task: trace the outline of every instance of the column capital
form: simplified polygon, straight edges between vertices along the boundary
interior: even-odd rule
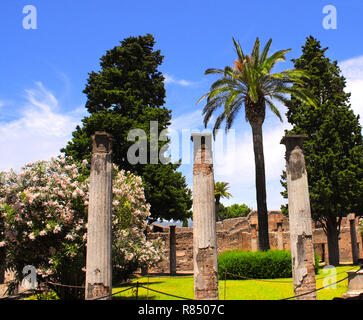
[[[191,135],[191,139],[194,143],[195,148],[199,149],[200,148],[206,148],[211,150],[212,146],[212,134],[210,133],[192,133]]]
[[[304,140],[308,138],[308,135],[304,134],[286,134],[281,140],[280,144],[284,144],[286,146],[286,150],[285,157],[288,162],[291,153],[297,146],[301,151]]]
[[[113,143],[112,135],[104,131],[97,131],[91,136],[92,142],[92,152],[95,153],[108,153],[112,152],[112,141]]]
[[[285,144],[287,148],[292,147],[292,149],[297,146],[301,147],[304,141],[304,140],[308,138],[308,135],[304,134],[286,134],[281,140],[280,144]]]
[[[191,136],[191,140],[193,141],[194,145],[193,150],[194,156],[194,165],[198,165],[202,164],[211,165],[213,164],[212,151],[212,134],[210,133],[192,133]]]

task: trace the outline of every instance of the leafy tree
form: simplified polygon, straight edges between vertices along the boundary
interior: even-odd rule
[[[229,188],[229,183],[225,182],[216,182],[215,185],[214,193],[215,197],[215,205],[216,219],[219,220],[219,214],[218,216],[219,211],[220,199],[223,198],[230,198],[232,195],[227,191]]]
[[[250,213],[251,209],[245,204],[237,204],[237,203],[230,206],[224,207],[223,204],[220,204],[219,212],[219,216],[222,220],[227,219],[241,217],[245,217]]]
[[[290,87],[291,83],[301,83],[306,73],[300,70],[287,70],[276,73],[271,72],[276,63],[285,60],[285,56],[291,49],[277,51],[268,57],[272,39],[268,41],[264,49],[260,53],[260,42],[257,37],[251,55],[245,55],[239,43],[233,39],[238,58],[234,63],[234,68],[227,66],[223,69],[207,69],[204,74],[217,74],[222,77],[214,82],[210,88],[210,92],[203,96],[200,100],[207,98],[207,102],[203,110],[204,118],[204,125],[206,126],[212,115],[219,107],[224,106],[222,112],[216,119],[214,126],[214,134],[224,120],[226,122],[225,131],[230,129],[239,111],[244,107],[246,121],[250,123],[252,130],[255,161],[256,187],[259,233],[259,250],[269,250],[268,223],[266,196],[265,169],[264,160],[262,126],[265,118],[266,106],[282,121],[281,115],[275,105],[273,99],[284,102],[286,101],[284,94],[290,94],[305,102],[314,103],[309,97],[308,93],[303,87]]]
[[[310,36],[302,48],[302,55],[297,59],[292,60],[296,68],[303,69],[311,75],[301,84],[294,84],[295,88],[303,87],[311,91],[317,103],[316,108],[304,103],[302,103],[293,97],[286,103],[288,109],[287,118],[294,128],[289,132],[298,134],[303,133],[309,135],[303,146],[308,176],[311,210],[313,219],[321,223],[327,236],[328,241],[329,263],[333,265],[339,265],[339,240],[340,226],[342,218],[352,211],[362,216],[363,202],[363,150],[361,128],[359,121],[359,116],[354,115],[349,103],[350,94],[344,92],[346,79],[341,75],[336,61],[332,61],[325,56],[327,48],[322,48],[319,41]],[[283,184],[286,188],[285,174],[283,174]],[[287,197],[286,190],[282,194]],[[285,212],[289,208],[283,207]]]
[[[244,217],[248,215],[250,213],[251,209],[245,204],[234,204],[228,207],[228,215],[230,218],[239,217]]]
[[[144,184],[146,199],[151,205],[151,214],[150,221],[158,220],[156,218],[182,220],[190,216],[189,211],[192,205],[191,192],[187,187],[185,179],[177,170],[180,165],[171,163],[163,164],[157,160],[156,164],[151,163],[151,151],[155,151],[156,146],[147,149],[147,164],[137,163],[132,165],[128,160],[127,153],[129,149],[135,142],[127,140],[127,136],[131,129],[143,129],[147,135],[148,147],[151,137],[157,138],[162,130],[166,129],[170,125],[171,111],[164,107],[165,99],[164,77],[157,69],[164,59],[159,50],[153,50],[155,42],[152,35],[148,34],[144,36],[125,38],[120,45],[108,51],[101,59],[101,69],[97,72],[91,72],[84,92],[87,96],[86,108],[91,115],[82,119],[83,127],[78,126],[73,134],[73,138],[62,151],[79,161],[91,158],[91,141],[90,136],[96,131],[103,130],[113,135],[114,140],[113,149],[113,162],[126,171],[130,171],[142,177]],[[158,121],[157,134],[150,131],[150,121]],[[169,141],[158,141],[158,150],[166,146]]]
[[[218,216],[220,220],[226,219],[226,218],[228,215],[228,207],[226,207],[222,204],[224,203],[219,203],[217,214],[217,216]]]

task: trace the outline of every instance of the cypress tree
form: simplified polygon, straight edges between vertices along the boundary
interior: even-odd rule
[[[112,135],[114,140],[113,149],[113,162],[122,169],[130,171],[142,177],[147,202],[151,204],[151,213],[150,222],[159,218],[166,219],[182,220],[190,216],[191,200],[191,192],[187,187],[185,179],[181,172],[177,171],[179,164],[163,164],[159,162],[155,164],[150,163],[150,121],[158,121],[158,137],[162,130],[167,129],[170,124],[171,116],[171,111],[164,107],[165,99],[164,77],[158,69],[164,59],[159,50],[154,50],[155,41],[151,33],[144,36],[126,38],[119,45],[108,51],[100,60],[101,69],[97,72],[90,72],[84,92],[87,96],[86,108],[90,114],[82,120],[82,127],[78,126],[73,133],[73,138],[62,151],[77,161],[84,159],[90,160],[91,154],[91,141],[90,136],[96,131],[106,131]],[[131,164],[127,157],[127,151],[135,142],[126,140],[131,129],[143,129],[147,136],[147,164]],[[158,141],[159,150],[170,141]]]
[[[329,264],[334,265],[339,265],[339,235],[342,218],[352,212],[362,216],[363,202],[363,150],[361,128],[359,121],[359,116],[354,115],[349,102],[350,94],[344,91],[346,82],[336,61],[332,61],[325,56],[327,48],[322,48],[319,41],[310,36],[302,48],[302,55],[297,59],[293,59],[295,68],[306,70],[310,75],[310,79],[304,81],[304,87],[311,91],[317,103],[317,108],[302,103],[293,97],[286,104],[288,110],[286,115],[289,123],[293,124],[293,129],[289,133],[299,134],[303,133],[309,135],[303,146],[308,176],[311,210],[313,219],[321,224],[327,236],[328,242]],[[282,195],[287,198],[285,171],[282,176],[282,185],[286,188]],[[287,212],[287,206],[283,206],[282,210]]]

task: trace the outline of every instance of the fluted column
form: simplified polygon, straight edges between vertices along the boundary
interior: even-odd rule
[[[112,162],[111,158],[112,150],[112,139],[110,135],[105,132],[96,132],[92,137],[93,146],[92,147],[92,155],[90,179],[87,242],[86,273],[86,285],[85,298],[89,300],[102,297],[112,292],[112,256],[111,252],[112,246]],[[110,299],[110,297],[101,299]]]
[[[314,263],[315,265],[312,235],[312,224],[307,174],[305,164],[305,160],[302,148],[302,144],[307,135],[285,135],[281,141],[286,147],[286,168],[287,180],[290,235],[292,262],[292,267],[294,291],[295,296],[303,295],[295,299],[300,300],[316,300],[316,292],[310,292],[316,289],[316,285]]]
[[[194,275],[194,295],[195,299],[214,300],[218,300],[218,276],[217,253],[216,224],[215,212],[214,183],[212,148],[212,138],[211,134],[192,134],[192,140],[194,144],[193,186],[193,253]]]

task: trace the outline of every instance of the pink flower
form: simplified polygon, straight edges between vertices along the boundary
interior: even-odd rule
[[[57,232],[61,231],[61,227],[58,225],[56,225],[53,231],[54,234],[59,233]]]

